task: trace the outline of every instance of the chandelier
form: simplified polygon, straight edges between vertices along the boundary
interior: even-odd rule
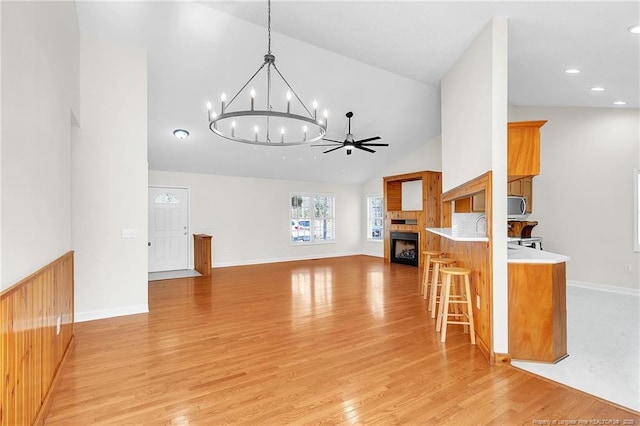
[[[325,109],[323,117],[318,117],[318,103],[314,100],[312,104],[312,111],[308,108],[282,74],[275,64],[275,57],[271,51],[271,0],[268,0],[268,50],[264,57],[263,63],[258,69],[231,99],[227,104],[227,95],[222,93],[220,112],[214,111],[211,101],[207,103],[209,126],[210,130],[222,137],[233,141],[255,145],[272,146],[287,146],[307,144],[320,140],[326,135],[328,113]],[[257,92],[253,83],[255,78],[266,68],[266,82],[264,96],[265,105],[263,109],[256,109]],[[233,110],[230,108],[236,99],[243,93],[250,109]],[[272,96],[272,90],[278,84],[283,90],[283,96],[277,99]],[[272,76],[279,77],[272,80]],[[281,108],[274,107],[274,103]]]

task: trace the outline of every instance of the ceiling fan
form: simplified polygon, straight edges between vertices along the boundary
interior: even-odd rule
[[[348,132],[345,141],[340,141],[324,138],[325,141],[333,142],[333,144],[311,145],[312,146],[317,147],[337,146],[322,153],[328,153],[334,151],[343,147],[347,147],[347,155],[352,155],[352,148],[363,150],[374,154],[376,151],[367,147],[374,146],[390,146],[385,143],[369,143],[369,142],[381,139],[379,136],[372,137],[356,141],[351,133],[351,119],[353,116],[353,112],[347,112],[346,116],[348,119]]]

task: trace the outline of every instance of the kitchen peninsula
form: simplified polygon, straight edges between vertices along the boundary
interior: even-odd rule
[[[555,363],[567,356],[566,307],[566,270],[565,263],[570,257],[542,250],[525,247],[515,244],[507,244],[508,281],[508,315],[509,355],[511,359]],[[476,245],[486,246],[489,240],[486,234],[473,231],[457,230],[453,228],[427,228],[428,232],[438,235],[444,239],[440,242],[442,247],[457,247],[456,259],[463,265],[479,264],[480,260],[471,258],[458,258],[462,252],[472,254],[482,249]],[[482,281],[482,275],[474,272],[471,284],[478,299],[478,306],[473,306],[479,316],[483,316],[482,301],[481,294],[490,299],[491,295],[481,289],[487,284]]]
[[[508,292],[509,352],[512,359],[556,363],[567,356],[566,301],[566,261],[571,259],[567,256],[513,244],[508,244],[507,256],[508,270]]]

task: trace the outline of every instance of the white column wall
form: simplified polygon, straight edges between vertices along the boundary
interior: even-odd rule
[[[491,170],[493,177],[492,232],[493,250],[492,254],[493,288],[493,351],[497,353],[508,353],[508,323],[506,223],[506,201],[507,95],[507,19],[498,17],[489,22],[442,80],[442,155],[443,193],[467,182]]]
[[[1,207],[0,237],[1,269],[0,290],[7,288],[59,257],[71,249],[71,203],[70,148],[72,115],[78,112],[79,102],[78,70],[79,64],[78,44],[79,36],[74,2],[1,2],[1,27],[2,38],[1,115],[0,203]]]
[[[189,234],[202,233],[212,235],[212,264],[214,268],[218,267],[360,254],[362,246],[361,221],[362,202],[360,185],[353,185],[226,176],[149,170],[149,184],[154,186],[185,187],[190,190],[190,217]],[[299,192],[335,195],[336,242],[292,246],[290,240],[290,196],[291,192]],[[193,244],[191,240],[189,264],[193,265]]]
[[[120,46],[84,37],[81,41],[81,67],[82,125],[74,136],[72,151],[73,198],[72,203],[73,222],[72,235],[73,246],[76,251],[75,306],[76,322],[148,311],[147,286],[147,114],[146,52],[136,48]],[[136,238],[122,239],[122,228],[135,229]]]

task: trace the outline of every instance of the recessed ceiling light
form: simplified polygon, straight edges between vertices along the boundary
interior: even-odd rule
[[[640,34],[640,25],[635,25],[630,27],[629,26],[628,31],[629,31],[635,34]]]
[[[174,136],[179,139],[182,140],[188,138],[189,134],[190,133],[186,130],[182,129],[177,129],[173,131]]]
[[[613,104],[616,105],[626,105],[626,102],[624,101],[614,101]]]
[[[596,92],[601,92],[605,90],[603,87],[591,87],[590,90]]]
[[[565,70],[565,73],[570,74],[576,74],[580,73],[580,71],[579,69],[571,68]]]

